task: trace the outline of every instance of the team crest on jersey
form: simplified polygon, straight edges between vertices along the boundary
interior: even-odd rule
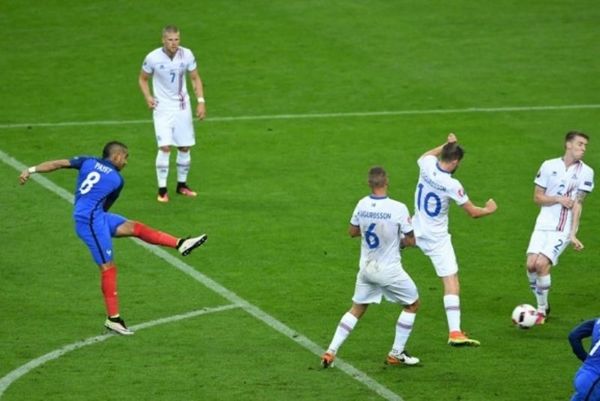
[[[164,65],[159,65],[161,66],[158,68],[163,69],[165,68]]]
[[[556,170],[555,172],[554,170],[552,173],[552,176],[556,176],[557,174]]]

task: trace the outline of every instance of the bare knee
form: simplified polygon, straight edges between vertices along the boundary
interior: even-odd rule
[[[368,307],[368,304],[359,304],[353,303],[353,304],[349,312],[353,315],[358,319],[359,319],[363,316],[366,311]]]
[[[526,270],[532,273],[537,271],[536,266],[536,262],[538,258],[537,255],[529,254],[526,260]]]
[[[404,306],[404,311],[412,313],[416,313],[418,310],[420,306],[420,301],[418,298],[415,302],[409,305]]]
[[[534,254],[527,257],[527,270],[531,272],[537,272],[538,274],[543,276],[549,274],[552,263],[549,258],[542,254]]]
[[[549,260],[544,257],[545,258],[538,258],[535,265],[535,270],[537,271],[538,275],[544,276],[549,274],[550,273],[551,263]]]
[[[123,223],[117,227],[115,235],[117,237],[124,237],[133,236],[134,234],[134,229],[137,222],[130,220],[128,220]]]

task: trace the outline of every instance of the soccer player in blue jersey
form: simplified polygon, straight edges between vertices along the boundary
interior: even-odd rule
[[[119,195],[125,183],[119,171],[125,167],[128,161],[128,148],[122,143],[114,141],[106,144],[101,158],[84,156],[43,162],[24,170],[19,177],[21,184],[25,184],[33,173],[46,173],[65,168],[79,169],[75,193],[73,214],[76,232],[89,249],[101,272],[101,287],[107,311],[106,328],[119,334],[126,335],[133,334],[120,316],[117,289],[117,271],[113,256],[112,237],[136,237],[148,243],[176,248],[184,257],[207,240],[206,233],[192,238],[177,238],[169,234],[151,228],[140,222],[129,220],[119,215],[107,212]]]
[[[577,372],[574,379],[575,394],[572,396],[571,401],[600,401],[600,318],[586,321],[574,328],[568,336],[573,352],[583,363],[583,364]],[[591,337],[590,353],[585,352],[582,342],[582,338]]]

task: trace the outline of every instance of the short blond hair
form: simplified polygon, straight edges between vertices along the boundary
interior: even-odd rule
[[[166,25],[162,30],[162,36],[164,36],[168,33],[179,33],[179,29],[177,26],[173,25]]]
[[[380,166],[375,166],[370,168],[368,176],[368,183],[371,188],[380,188],[384,187],[387,183],[387,174],[384,168]]]

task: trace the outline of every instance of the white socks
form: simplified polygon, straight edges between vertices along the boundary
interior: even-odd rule
[[[169,169],[169,160],[170,152],[164,152],[159,149],[156,159],[156,169],[158,185],[159,188],[165,188],[167,185],[167,180]]]
[[[167,187],[167,181],[169,170],[169,166],[170,152],[163,152],[159,148],[156,159],[156,169],[158,185],[159,188],[163,188]],[[189,172],[191,161],[191,156],[190,152],[183,152],[178,150],[176,159],[177,171],[177,181],[180,183],[185,183]]]
[[[396,333],[394,342],[391,353],[395,355],[399,355],[404,351],[406,343],[409,337],[413,327],[416,315],[415,313],[408,312],[403,310],[400,315],[397,321],[396,326]]]
[[[187,181],[187,177],[189,172],[191,161],[191,156],[190,151],[184,152],[178,150],[177,155],[176,161],[177,169],[177,181],[180,183],[184,183]]]
[[[546,313],[546,311],[548,304],[548,295],[551,285],[551,278],[550,274],[545,276],[538,276],[536,282],[536,296],[538,307],[538,312]]]
[[[529,286],[533,294],[535,295],[536,291],[536,283],[538,276],[536,271],[531,272],[528,270],[526,270],[529,284]]]
[[[458,295],[444,295],[443,300],[445,309],[448,323],[449,331],[460,331],[460,301]]]
[[[349,312],[348,312],[343,315],[340,321],[330,345],[328,351],[334,354],[336,354],[339,348],[350,334],[356,324],[358,320],[356,317]]]

